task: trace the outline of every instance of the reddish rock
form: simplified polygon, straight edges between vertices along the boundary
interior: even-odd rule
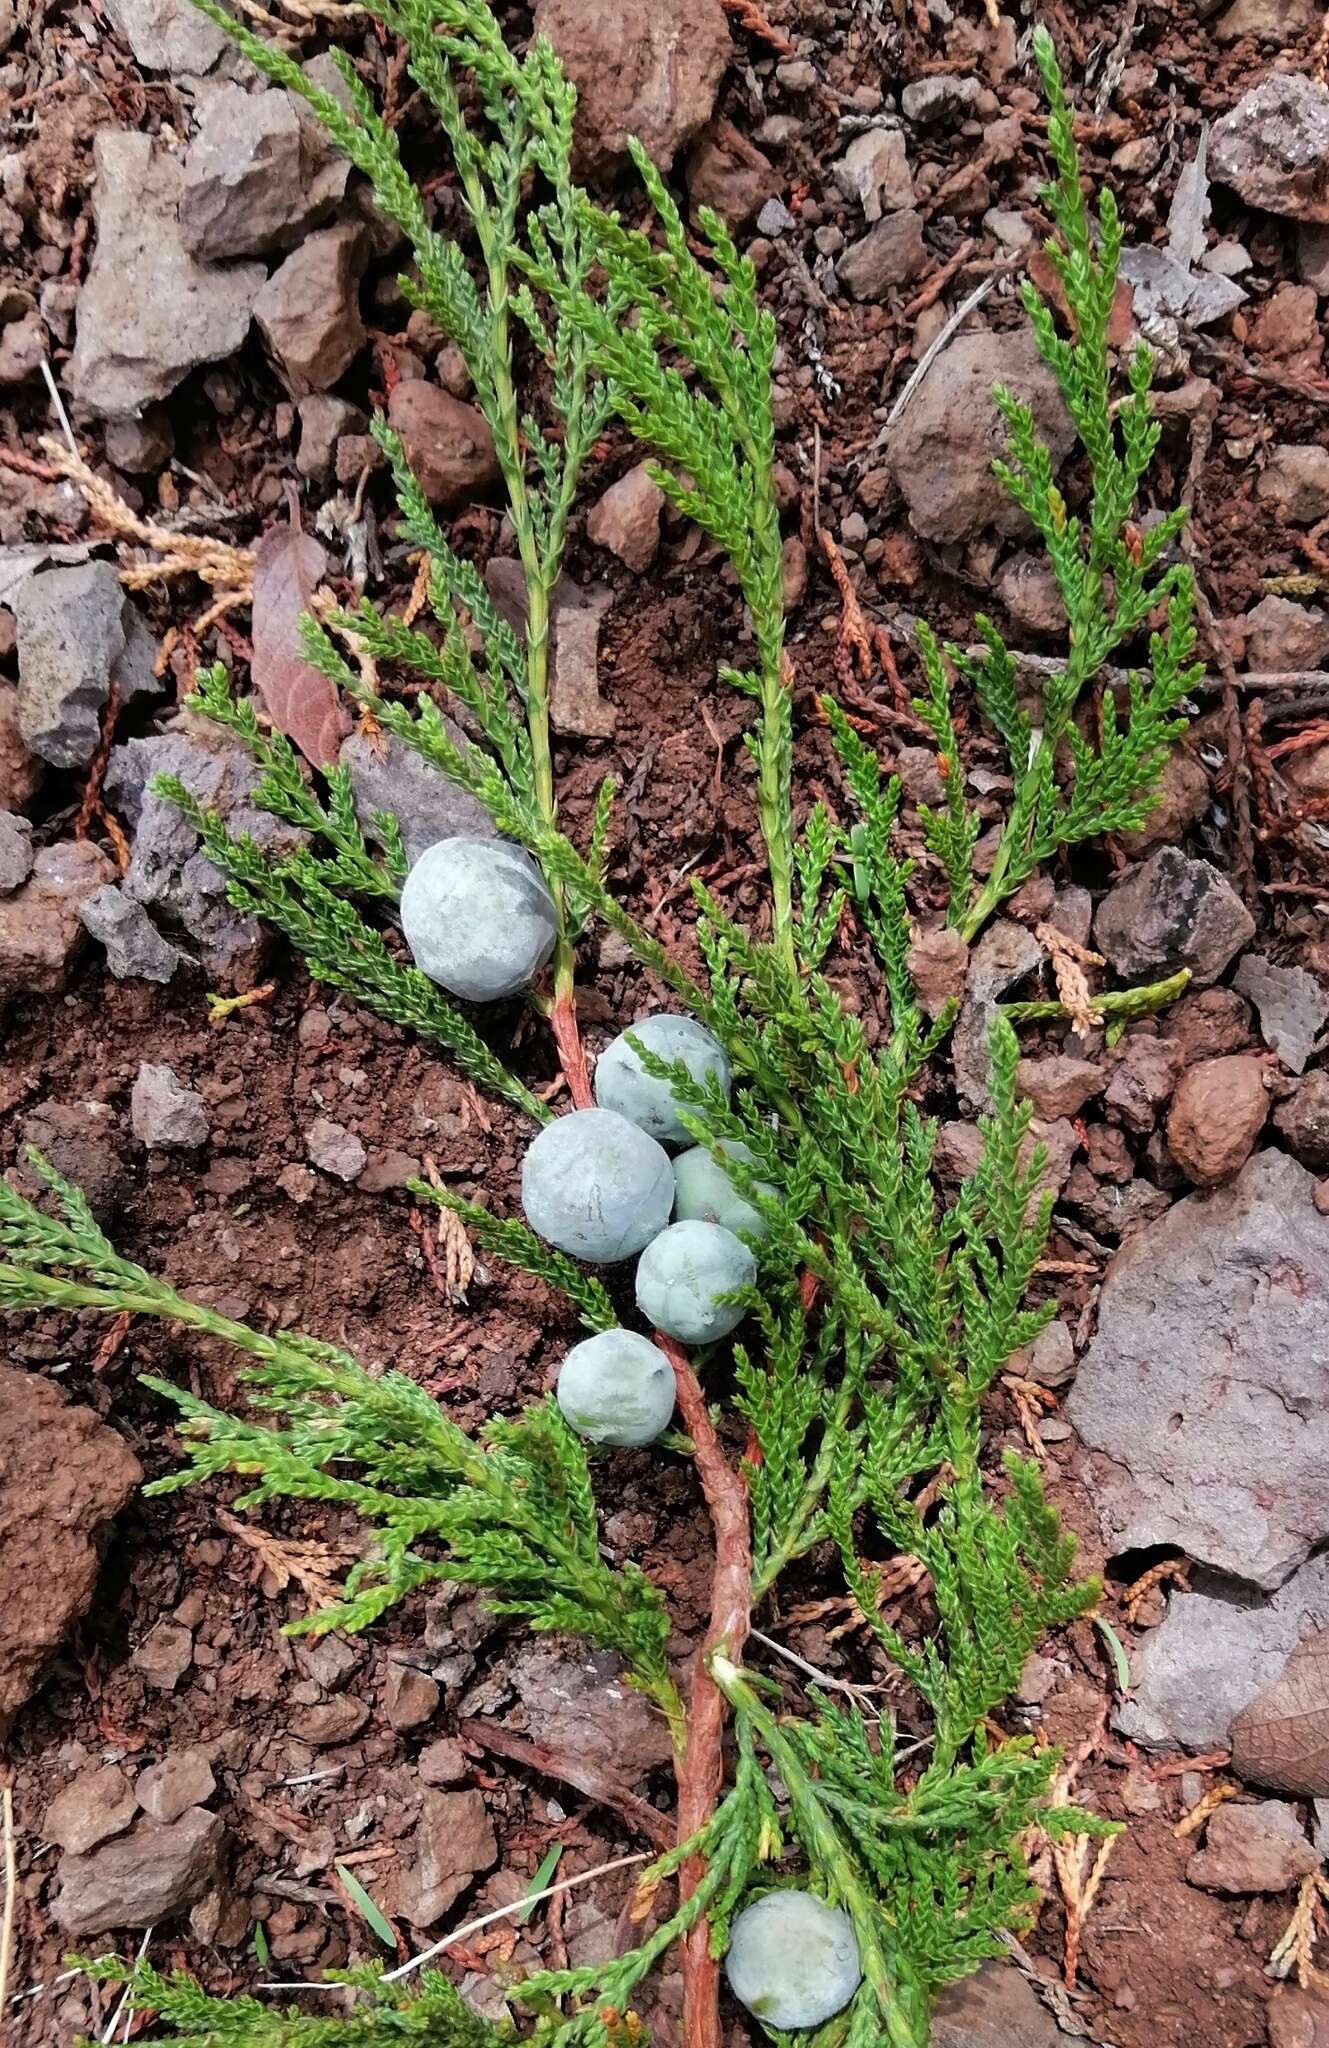
[[[310,235],[273,273],[254,300],[254,317],[289,388],[297,394],[326,390],[336,383],[357,355],[366,338],[357,303],[358,289],[367,254],[366,238],[357,223],[341,223]]]
[[[778,195],[780,181],[772,165],[759,149],[730,122],[722,119],[714,123],[694,144],[687,161],[688,192],[694,207],[708,207],[733,229],[742,228],[768,199]]]
[[[1262,1061],[1251,1055],[1236,1054],[1200,1063],[1188,1069],[1177,1086],[1167,1124],[1168,1143],[1175,1162],[1190,1181],[1197,1186],[1214,1186],[1232,1177],[1245,1164],[1266,1121],[1269,1105]]]
[[[1103,1090],[1105,1077],[1101,1069],[1092,1062],[1064,1054],[1054,1054],[1038,1059],[1022,1058],[1017,1069],[1016,1084],[1018,1093],[1032,1103],[1036,1115],[1043,1118],[1074,1117],[1089,1099]]]
[[[131,1661],[149,1685],[165,1692],[173,1691],[191,1668],[193,1661],[193,1638],[189,1629],[172,1622],[162,1621],[155,1625],[134,1652]]]
[[[432,1718],[439,1705],[440,1689],[436,1681],[425,1672],[408,1665],[390,1662],[383,1697],[389,1725],[400,1732],[407,1732],[422,1726]]]
[[[579,156],[586,171],[601,172],[612,169],[627,154],[628,137],[637,137],[660,168],[668,169],[678,150],[694,138],[712,116],[721,79],[734,49],[721,0],[671,0],[667,7],[654,0],[537,0],[533,26],[551,41],[578,93],[576,129]]]
[[[84,1772],[50,1802],[42,1822],[42,1834],[62,1849],[81,1855],[123,1832],[132,1824],[139,1806],[133,1789],[118,1766],[107,1765]]]
[[[401,1909],[416,1929],[429,1929],[445,1914],[477,1874],[489,1869],[497,1858],[498,1846],[481,1793],[475,1789],[453,1792],[432,1790],[426,1792],[416,1832],[416,1863],[403,1879]]]
[[[46,1662],[89,1604],[108,1525],[142,1480],[141,1468],[127,1446],[86,1407],[70,1404],[62,1392],[38,1374],[0,1364],[0,1608],[6,1619],[0,1638],[0,1733],[32,1691]]]
[[[1137,830],[1124,832],[1120,835],[1122,847],[1134,857],[1161,845],[1178,843],[1204,813],[1210,798],[1209,777],[1201,762],[1186,748],[1178,747],[1169,754],[1159,781],[1158,801]]]
[[[1329,1070],[1319,1069],[1305,1076],[1274,1112],[1274,1123],[1292,1154],[1304,1165],[1320,1174],[1329,1169]]]
[[[958,931],[948,925],[921,933],[910,946],[907,957],[907,966],[920,1005],[929,1017],[935,1018],[949,1001],[958,1001],[964,996],[969,966],[969,949]]]
[[[87,938],[80,916],[81,906],[95,891],[113,879],[116,870],[107,856],[89,840],[60,842],[35,853],[31,877],[17,890],[0,900],[0,998],[59,993],[66,987],[69,973]]]
[[[0,683],[0,809],[18,812],[24,808],[40,786],[46,771],[45,764],[29,751],[22,738],[19,723],[18,692],[15,683]]]
[[[401,437],[412,468],[431,504],[447,508],[483,492],[497,482],[499,473],[490,430],[478,410],[423,379],[404,379],[394,389],[388,402],[388,420]]]
[[[1319,1867],[1320,1857],[1305,1834],[1291,1805],[1272,1800],[1249,1805],[1232,1803],[1219,1807],[1209,1822],[1203,1846],[1190,1857],[1186,1873],[1188,1881],[1200,1888],[1230,1896],[1282,1892]]]
[[[170,1825],[145,1820],[130,1833],[84,1856],[65,1856],[60,1865],[61,1888],[50,1911],[58,1927],[68,1934],[92,1934],[118,1928],[156,1926],[204,1894],[216,1881],[225,1839],[222,1821],[214,1814],[194,1807]]]
[[[204,1805],[216,1789],[212,1767],[201,1748],[168,1752],[139,1775],[134,1789],[138,1802],[151,1818],[171,1823],[189,1808]]]
[[[1242,1050],[1251,1044],[1253,1036],[1251,1006],[1234,990],[1220,986],[1186,993],[1173,1008],[1160,1015],[1162,1032],[1179,1047],[1185,1064]]]
[[[594,543],[610,550],[630,569],[638,573],[647,569],[659,546],[661,512],[665,501],[664,494],[651,478],[646,464],[640,463],[611,485],[587,514],[587,535]]]

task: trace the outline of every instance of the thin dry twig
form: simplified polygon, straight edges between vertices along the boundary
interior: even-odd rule
[[[213,536],[178,533],[136,514],[110,485],[95,474],[83,458],[49,435],[39,441],[51,468],[81,489],[93,518],[115,538],[152,551],[153,559],[126,563],[119,572],[128,588],[141,589],[156,581],[192,573],[227,597],[228,603],[248,602],[252,593],[254,553]]]
[[[570,1750],[525,1736],[484,1719],[474,1718],[459,1723],[458,1733],[462,1740],[473,1740],[492,1754],[527,1767],[541,1775],[558,1780],[613,1811],[656,1850],[661,1852],[672,1846],[674,1831],[670,1817],[654,1808],[609,1771],[601,1769],[588,1755],[574,1755]]]
[[[797,54],[795,45],[779,30],[770,23],[753,0],[721,0],[725,10],[739,25],[765,44],[780,57],[793,57]]]
[[[1219,1782],[1208,1789],[1191,1809],[1174,1825],[1173,1832],[1175,1837],[1184,1839],[1197,1832],[1220,1806],[1238,1795],[1240,1787],[1228,1782]]]
[[[1149,1568],[1128,1587],[1123,1596],[1123,1613],[1127,1622],[1134,1625],[1144,1601],[1150,1593],[1168,1581],[1183,1589],[1188,1589],[1190,1580],[1191,1560],[1179,1556],[1162,1560]]]
[[[3,1854],[5,1885],[3,1916],[0,1920],[0,2008],[4,2007],[12,1961],[17,1900],[17,1870],[12,1789],[6,1785],[0,1793],[0,1825],[3,1831]]]
[[[1326,1982],[1325,1974],[1316,1967],[1313,1958],[1314,1946],[1324,1918],[1324,1902],[1329,1900],[1329,1883],[1321,1872],[1315,1871],[1304,1876],[1300,1883],[1296,1907],[1285,1931],[1271,1953],[1267,1967],[1269,1975],[1283,1980],[1295,1972],[1299,1987],[1304,1990]]]

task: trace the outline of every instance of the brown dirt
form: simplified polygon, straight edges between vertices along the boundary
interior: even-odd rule
[[[450,1187],[510,1206],[523,1136],[507,1112],[480,1101],[416,1044],[312,987],[300,965],[277,956],[278,995],[211,1030],[197,980],[160,993],[85,968],[69,998],[14,1010],[0,1083],[5,1165],[38,1103],[108,1102],[125,1132],[129,1089],[141,1058],[167,1062],[208,1101],[214,1143],[200,1158],[126,1151],[111,1232],[125,1252],[234,1315],[300,1326],[414,1375],[467,1427],[550,1384],[570,1324],[540,1285],[496,1268],[455,1308],[433,1289],[401,1191],[371,1195],[304,1169],[307,1126],[323,1113],[355,1130],[371,1154],[431,1155]],[[234,1486],[136,1502],[121,1520],[89,1617],[13,1733],[9,1757],[21,1838],[19,1945],[12,1985],[53,1987],[16,2008],[14,2048],[101,2031],[111,2007],[79,1978],[64,1984],[48,1907],[54,1856],[41,1848],[44,1808],[83,1763],[120,1758],[137,1770],[167,1748],[209,1744],[232,1848],[227,1894],[243,1930],[206,1941],[175,1925],[151,1949],[225,1991],[264,1976],[243,1925],[262,1918],[274,1969],[292,1975],[370,1953],[369,1935],[330,1884],[331,1856],[346,1854],[371,1892],[388,1883],[419,1810],[418,1752],[466,1715],[513,1709],[505,1632],[437,1610],[434,1625],[471,1645],[474,1667],[426,1729],[396,1734],[382,1709],[389,1659],[417,1652],[430,1617],[412,1600],[359,1641],[338,1685],[371,1709],[363,1734],[317,1751],[296,1732],[302,1713],[325,1697],[328,1666],[279,1631],[307,1605],[298,1583],[281,1584],[282,1543],[316,1544],[331,1568],[353,1554],[354,1530],[317,1507],[266,1513],[278,1547],[264,1557],[225,1520]],[[568,821],[584,828],[596,782],[612,767],[622,793],[615,882],[688,959],[691,873],[714,878],[738,914],[760,914],[743,704],[714,679],[742,624],[709,552],[673,530],[646,580],[611,571],[622,596],[604,635],[601,684],[619,716],[616,740],[560,746],[557,763]],[[1266,2039],[1263,1963],[1286,1918],[1287,1901],[1219,1901],[1185,1884],[1179,1788],[1108,1738],[1085,1768],[1078,1792],[1128,1822],[1085,1934],[1072,2006],[1095,2038],[1125,2048],[1255,2048]],[[920,609],[962,635],[980,596],[957,549],[940,558],[914,540],[874,454],[885,405],[911,367],[915,325],[903,290],[881,307],[820,309],[777,248],[762,273],[783,328],[782,449],[800,493],[787,524],[811,543],[814,503],[830,530],[861,508],[870,536],[851,568],[874,618]],[[1307,567],[1304,549],[1255,502],[1247,443],[1321,438],[1329,387],[1316,370],[1296,390],[1228,333],[1200,346],[1193,366],[1219,383],[1221,411],[1195,494],[1196,559],[1220,619],[1241,613],[1268,575]],[[1202,121],[1232,103],[1255,62],[1249,45],[1217,53],[1192,4],[1146,12],[1110,114],[1086,128],[1092,171],[1133,136],[1165,137],[1162,170],[1113,176],[1125,216],[1141,239],[1161,217]],[[171,1468],[169,1422],[134,1374],[163,1373],[225,1404],[236,1392],[231,1358],[158,1328],[134,1327],[109,1359],[81,1320],[40,1318],[9,1330],[10,1360],[49,1373],[118,1430],[153,1477]],[[75,10],[51,6],[21,49],[66,218],[84,223],[89,137],[101,122],[183,125],[173,87],[140,81],[114,38],[95,25],[91,60]],[[250,538],[294,474],[288,408],[254,348],[172,402],[182,463],[206,476],[238,515],[227,533]],[[956,6],[952,30],[926,29],[923,8],[852,7],[829,0],[771,0],[772,22],[814,38],[830,88],[977,68],[1006,96],[981,8]],[[640,1845],[610,1813],[474,1747],[466,1760],[500,1837],[499,1867],[461,1902],[468,1913],[511,1897],[557,1838],[565,1874]],[[683,1465],[644,1455],[624,1462],[604,1534],[615,1559],[634,1558],[670,1595],[681,1656],[705,1625],[710,1560],[705,1515]],[[799,793],[841,799],[814,692],[834,681],[835,596],[813,545],[809,593],[795,619]],[[627,1880],[615,1877],[516,1932],[504,1925],[460,1958],[468,1972],[559,1955],[618,1914]],[[1072,1753],[1101,1720],[1110,1679],[1101,1641],[1086,1624],[1060,1644],[1042,1725]],[[797,105],[806,126],[784,159],[786,197],[825,221],[849,218],[825,172],[840,145],[833,92]],[[609,947],[589,947],[581,1016],[593,1046],[633,1015],[650,989]],[[155,1624],[175,1615],[194,1630],[194,1664],[173,1693],[148,1687],[130,1656]],[[885,1667],[829,1617],[781,1627],[791,1646],[825,1668],[881,1678]],[[1262,289],[1292,274],[1291,235],[1214,194],[1219,226],[1248,240]],[[1124,16],[1115,0],[1104,9],[1046,8],[1073,69],[1112,48]],[[747,132],[763,118],[755,73],[763,48],[738,29],[723,111]],[[940,205],[927,229],[934,270],[974,236],[965,289],[993,252],[980,223]],[[1068,1318],[1093,1305],[1103,1259],[1057,1237],[1055,1285]],[[915,168],[939,186],[978,154],[980,135],[933,129],[916,141]],[[1048,1444],[1053,1495],[1098,1564],[1072,1443]],[[992,203],[1025,206],[1044,151],[1033,120],[1017,158],[988,169]],[[1313,939],[1314,921],[1294,893],[1263,898],[1280,958]],[[32,533],[58,537],[69,508],[38,481],[8,469]],[[26,389],[0,418],[5,445],[32,450],[45,407]],[[906,731],[880,682],[860,705],[887,758]],[[1186,426],[1169,426],[1155,489],[1169,503],[1188,470]],[[1048,1976],[1060,1966],[1065,1919],[1054,1895],[1030,1944]],[[1262,853],[1265,880],[1315,885],[1278,839]],[[851,952],[836,953],[831,978],[868,1011],[876,1005]],[[785,1608],[827,1590],[814,1557],[792,1579]],[[626,444],[611,436],[585,497],[625,466]],[[1022,1441],[1004,1393],[992,1402],[993,1444]],[[516,1058],[539,1084],[553,1075],[547,1046],[524,1042]],[[39,285],[39,245],[29,233],[10,271]],[[458,524],[481,554],[498,538],[494,515]],[[147,501],[195,491],[180,472],[143,484]],[[606,559],[577,540],[572,569],[606,574]],[[375,320],[396,333],[406,313],[387,290]],[[49,798],[53,832],[78,794],[65,785]],[[156,598],[159,627],[186,616],[176,598]],[[62,260],[77,279],[85,225]],[[997,295],[988,312],[1009,322],[1014,302]],[[808,458],[820,430],[819,499]]]

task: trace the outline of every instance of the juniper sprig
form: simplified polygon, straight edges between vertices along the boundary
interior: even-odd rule
[[[585,920],[604,921],[719,1040],[735,1076],[733,1095],[636,1045],[646,1072],[670,1083],[684,1123],[762,1220],[752,1316],[734,1351],[730,1414],[750,1440],[740,1474],[693,1379],[678,1382],[717,1528],[746,1490],[746,1513],[717,1540],[717,1612],[685,1713],[665,1651],[670,1619],[660,1589],[600,1554],[593,1459],[547,1400],[468,1437],[405,1373],[368,1374],[338,1346],[231,1322],[117,1257],[76,1192],[43,1168],[59,1217],[0,1185],[0,1307],[144,1313],[226,1341],[245,1355],[246,1412],[225,1414],[158,1379],[150,1382],[182,1414],[183,1465],[157,1488],[238,1472],[254,1507],[277,1497],[333,1499],[359,1514],[373,1543],[333,1605],[296,1626],[365,1627],[409,1589],[444,1577],[478,1588],[502,1614],[614,1649],[670,1725],[685,1839],[646,1873],[641,1904],[678,1896],[639,1945],[606,1965],[541,1973],[509,1989],[515,2029],[544,2048],[610,2048],[642,2037],[627,2002],[652,1966],[681,1942],[692,2048],[720,2038],[713,1964],[744,1901],[795,1877],[851,1916],[864,1979],[817,2048],[926,2048],[930,1999],[1031,1921],[1030,1833],[1103,1832],[1104,1822],[1053,1802],[1057,1753],[1002,1732],[997,1719],[1034,1644],[1096,1601],[1029,1460],[984,1464],[981,1416],[1005,1363],[1054,1313],[1029,1301],[1051,1220],[1028,1108],[1017,1097],[1015,1020],[1058,1006],[1015,1005],[990,1023],[991,1101],[976,1169],[946,1201],[934,1170],[937,1125],[918,1106],[954,1016],[924,1017],[909,972],[910,945],[939,876],[951,925],[971,939],[994,908],[1058,848],[1141,821],[1194,678],[1190,572],[1168,556],[1183,515],[1137,522],[1136,501],[1157,440],[1142,349],[1115,404],[1107,333],[1121,234],[1109,194],[1091,224],[1051,38],[1034,32],[1050,108],[1052,258],[1071,331],[1029,285],[1024,303],[1089,461],[1089,502],[1072,512],[1026,408],[998,393],[1010,443],[998,472],[1043,539],[1067,607],[1068,656],[1031,705],[1012,654],[985,618],[975,659],[921,631],[918,714],[933,736],[946,790],[915,861],[900,844],[900,788],[834,701],[822,706],[855,822],[818,803],[799,819],[792,785],[793,693],[782,600],[772,401],[775,325],[728,230],[702,209],[695,246],[661,173],[634,149],[654,226],[639,232],[592,205],[570,177],[573,94],[546,42],[510,53],[484,0],[380,0],[453,156],[467,241],[443,239],[360,78],[344,63],[349,113],[296,66],[201,0],[263,72],[306,98],[412,244],[410,295],[460,348],[494,440],[527,588],[525,627],[509,624],[437,523],[395,437],[380,422],[409,541],[429,563],[425,626],[365,604],[306,624],[305,651],[383,730],[465,789],[539,862],[561,908],[550,1018],[568,1064],[573,939]],[[754,704],[750,748],[769,873],[769,924],[752,931],[695,884],[697,978],[620,903],[608,876],[608,783],[584,848],[560,828],[549,753],[548,620],[578,478],[592,439],[612,416],[650,450],[661,489],[725,551],[745,601],[749,654],[723,674]],[[252,750],[261,772],[255,800],[308,835],[297,853],[274,861],[170,785],[240,906],[280,928],[319,976],[444,1048],[468,1074],[538,1122],[550,1112],[386,938],[405,861],[390,817],[364,833],[339,770],[318,795],[294,753],[210,672],[196,702]],[[260,2048],[433,2039],[466,2048],[505,2038],[469,2016],[439,1978],[412,1994],[361,1977],[362,2003],[338,2020],[277,2013],[140,1970],[132,1996],[163,2013],[180,2043],[251,2040]],[[815,1546],[832,1559],[907,1726],[811,1690],[790,1700],[747,1662],[749,1617]],[[521,1223],[420,1184],[414,1194],[456,1211],[481,1247],[559,1288],[592,1331],[616,1320],[606,1289]],[[1009,753],[1014,792],[987,880],[974,877],[977,831],[951,702],[968,687]],[[888,1022],[876,1036],[838,994],[825,964],[856,928]],[[1148,676],[1131,671],[1125,704],[1088,701],[1108,655],[1147,634]],[[881,1613],[882,1573],[903,1558],[920,1588],[909,1626]],[[518,330],[545,361],[550,417],[522,410]],[[1171,998],[1163,985],[1093,999],[1110,1028]],[[732,1718],[735,1759],[725,1782],[721,1706]]]

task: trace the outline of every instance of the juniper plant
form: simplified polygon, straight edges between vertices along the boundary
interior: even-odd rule
[[[586,1099],[571,1006],[571,939],[583,917],[603,918],[725,1049],[735,1094],[631,1040],[645,1071],[671,1083],[682,1123],[760,1217],[749,1339],[733,1345],[733,1408],[750,1444],[736,1468],[684,1353],[667,1346],[717,1545],[712,1617],[684,1706],[665,1658],[665,1603],[640,1572],[601,1557],[587,1451],[547,1402],[468,1440],[405,1374],[370,1376],[338,1347],[229,1322],[116,1255],[75,1191],[45,1169],[58,1217],[0,1185],[0,1307],[147,1313],[229,1341],[245,1356],[250,1414],[226,1415],[161,1380],[151,1383],[182,1412],[183,1467],[159,1487],[236,1471],[251,1482],[246,1499],[329,1498],[355,1508],[375,1537],[336,1605],[296,1626],[366,1626],[411,1588],[443,1576],[478,1587],[505,1614],[611,1647],[668,1720],[677,1758],[679,1842],[642,1879],[640,1907],[678,1896],[641,1946],[608,1965],[537,1974],[508,1992],[519,2032],[552,2048],[604,2048],[635,2035],[628,2001],[673,1943],[683,1943],[689,2048],[715,2048],[717,1961],[738,1908],[793,1875],[851,1916],[864,1980],[818,2048],[925,2048],[931,1996],[993,1954],[1037,1909],[1023,1847],[1030,1831],[1102,1830],[1093,1816],[1049,1804],[1056,1754],[1000,1732],[995,1719],[1034,1643],[1096,1600],[1027,1460],[982,1466],[981,1405],[1005,1363],[1053,1314],[1027,1303],[1050,1223],[1008,1016],[991,1023],[991,1100],[978,1168],[946,1206],[933,1180],[934,1125],[917,1104],[952,1017],[924,1018],[907,971],[914,914],[933,884],[898,848],[899,787],[832,701],[823,707],[857,821],[849,830],[818,803],[796,828],[790,780],[792,691],[781,600],[770,399],[775,327],[727,230],[702,209],[699,263],[662,177],[634,150],[660,232],[656,240],[595,209],[569,179],[572,95],[545,43],[512,57],[482,0],[391,0],[381,7],[451,145],[476,262],[437,235],[386,126],[347,64],[348,114],[282,56],[219,16],[256,65],[309,100],[410,238],[419,274],[408,288],[462,349],[495,439],[531,597],[524,639],[498,617],[475,570],[453,552],[384,428],[408,532],[429,560],[432,632],[366,605],[306,626],[306,652],[385,729],[482,801],[500,831],[530,849],[564,906],[553,1019],[576,1101]],[[986,620],[980,661],[921,636],[922,718],[935,735],[948,801],[924,820],[928,859],[945,881],[950,921],[967,936],[1056,847],[1141,821],[1192,677],[1189,577],[1166,556],[1181,515],[1137,526],[1132,508],[1155,442],[1143,351],[1114,415],[1106,330],[1120,236],[1109,197],[1092,234],[1052,42],[1040,29],[1033,45],[1051,103],[1053,254],[1073,333],[1029,290],[1029,316],[1081,436],[1092,482],[1084,520],[1068,511],[1029,415],[1003,395],[1011,449],[1002,474],[1046,542],[1069,612],[1069,656],[1032,711],[1019,696],[1015,660]],[[754,934],[698,884],[699,981],[629,916],[606,881],[609,795],[584,850],[560,831],[548,768],[547,609],[578,471],[590,438],[612,411],[655,453],[661,488],[727,552],[747,604],[753,657],[725,673],[756,705],[751,747],[770,874],[769,926]],[[382,938],[403,870],[400,835],[380,817],[371,850],[338,774],[318,798],[292,753],[210,672],[198,700],[253,749],[264,772],[257,799],[310,834],[302,852],[273,864],[176,790],[241,908],[272,919],[325,979],[446,1048],[467,1071],[538,1121],[549,1112]],[[830,1552],[895,1684],[891,1709],[870,1715],[813,1689],[793,1702],[744,1661],[752,1612],[814,1545]],[[146,1972],[134,1990],[189,2042],[244,2040],[268,2048],[498,2039],[434,1979],[412,1994],[378,1981],[353,2017],[331,2022],[223,2000]],[[950,696],[952,669],[970,686],[1010,751],[1015,793],[992,872],[980,885]],[[457,1210],[485,1248],[545,1277],[594,1332],[615,1322],[601,1283],[509,1221],[422,1185],[416,1196]],[[891,1022],[876,1047],[823,971],[853,913],[870,941]],[[1105,697],[1094,743],[1079,724],[1098,669],[1160,610],[1145,680],[1132,676],[1123,724]],[[562,431],[551,438],[517,408],[513,319],[544,355]],[[883,1569],[901,1555],[916,1561],[924,1626],[909,1631],[880,1611]],[[365,685],[362,653],[419,684],[414,709]],[[729,1715],[737,1760],[725,1783],[719,1734]],[[465,712],[475,738],[456,738],[439,701]],[[458,78],[477,86],[474,132]]]

